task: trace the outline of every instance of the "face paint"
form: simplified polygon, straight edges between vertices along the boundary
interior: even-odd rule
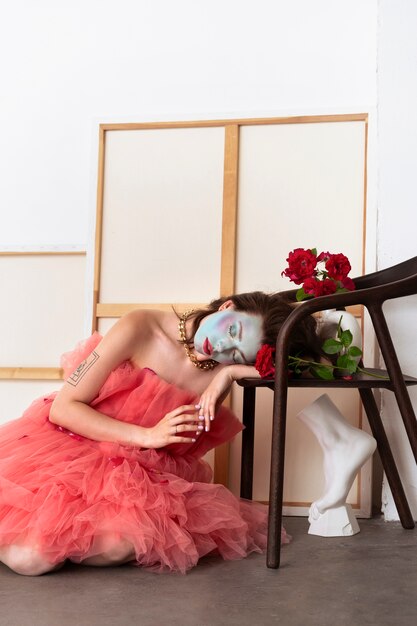
[[[261,346],[263,334],[263,325],[262,318],[258,315],[236,311],[230,308],[212,314],[203,319],[194,337],[194,347],[196,352],[221,363],[228,364],[238,363],[243,364],[250,364],[255,362],[256,355]]]

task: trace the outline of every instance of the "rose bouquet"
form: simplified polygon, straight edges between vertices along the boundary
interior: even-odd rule
[[[302,285],[297,292],[296,297],[297,301],[302,301],[306,299],[341,292],[353,291],[355,287],[353,280],[347,276],[352,268],[349,260],[343,253],[334,254],[327,252],[317,253],[317,249],[295,248],[289,255],[287,259],[288,267],[281,273],[298,285]],[[323,352],[336,362],[322,363],[302,358],[301,354],[288,356],[288,375],[295,377],[299,377],[308,373],[315,377],[328,380],[333,379],[338,374],[347,379],[352,379],[352,374],[358,371],[365,371],[358,367],[358,361],[362,353],[360,348],[352,345],[353,336],[350,330],[341,328],[343,312],[341,313],[335,338],[326,339],[322,346]],[[273,378],[275,374],[275,346],[264,344],[257,353],[255,366],[262,378]]]
[[[293,282],[298,285],[302,285],[296,295],[297,302],[308,298],[329,295],[339,292],[353,291],[355,287],[353,280],[348,277],[351,267],[349,260],[343,253],[333,254],[324,251],[317,255],[317,249],[311,249],[295,248],[289,255],[287,259],[288,267],[280,274],[287,277]]]

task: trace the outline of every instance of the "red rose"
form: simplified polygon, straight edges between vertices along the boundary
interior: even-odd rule
[[[317,257],[317,262],[327,261],[330,257],[332,255],[328,252],[321,252]]]
[[[321,285],[322,291],[321,295],[330,295],[336,292],[337,288],[337,285],[335,281],[331,279],[327,278],[321,282]]]
[[[308,278],[303,284],[303,289],[305,293],[311,295],[315,297],[322,295],[322,282],[315,278]]]
[[[327,278],[321,281],[315,278],[311,278],[304,281],[303,288],[306,293],[315,297],[318,297],[324,295],[329,295],[335,293],[337,289],[336,283],[331,279]]]
[[[274,358],[275,356],[275,347],[265,344],[259,349],[256,357],[255,366],[259,373],[262,378],[273,378],[275,374]]]
[[[341,281],[346,278],[351,269],[350,263],[348,259],[345,255],[340,253],[341,254],[332,254],[326,262],[325,267],[327,271],[330,278]]]
[[[341,282],[342,283],[342,287],[351,291],[355,290],[355,285],[354,281],[350,278],[349,277],[345,277]]]
[[[300,284],[304,282],[306,278],[312,277],[317,264],[317,258],[310,250],[306,250],[301,248],[297,248],[290,252],[288,259],[287,257],[288,267],[281,273],[284,275],[296,284]]]

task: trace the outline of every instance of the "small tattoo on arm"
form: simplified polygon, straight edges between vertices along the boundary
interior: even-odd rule
[[[76,386],[81,379],[96,361],[98,360],[99,356],[94,350],[88,358],[83,361],[71,375],[67,380],[68,383],[74,386]]]

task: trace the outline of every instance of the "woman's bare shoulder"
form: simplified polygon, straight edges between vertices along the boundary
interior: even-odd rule
[[[152,340],[161,325],[161,321],[160,311],[140,309],[136,309],[122,316],[111,328],[103,338],[107,344],[120,343],[128,347],[131,354],[125,355],[128,359],[137,350],[137,346],[145,344]]]
[[[117,324],[123,331],[139,338],[148,337],[150,332],[153,333],[164,327],[166,319],[170,317],[172,314],[165,311],[146,309],[135,309],[121,317]]]
[[[177,318],[174,312],[148,309],[136,309],[124,315],[108,333],[117,335],[117,340],[122,340],[126,345],[130,345],[131,353],[128,358],[130,358],[145,350],[153,344],[157,345],[162,341],[171,341],[173,336],[177,334]]]

